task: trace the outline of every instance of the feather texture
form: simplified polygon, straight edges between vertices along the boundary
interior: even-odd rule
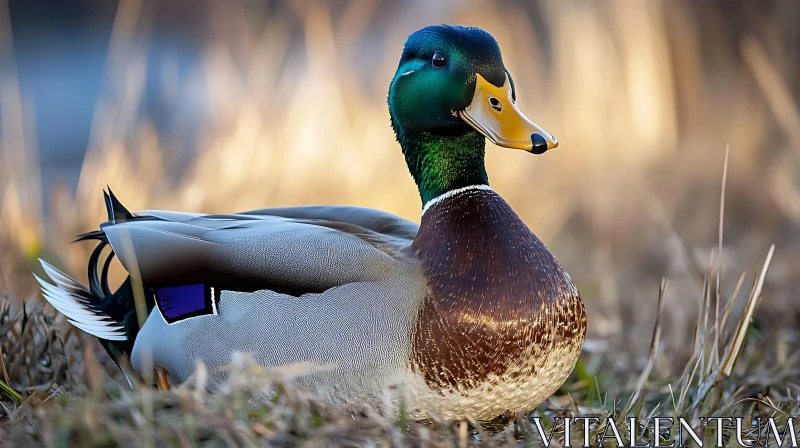
[[[70,278],[62,272],[45,261],[40,259],[40,263],[48,276],[56,285],[50,284],[34,274],[35,278],[40,285],[45,299],[55,308],[67,317],[71,324],[82,330],[99,338],[114,341],[126,341],[127,337],[125,330],[121,323],[108,316],[99,305],[95,303],[89,290]]]

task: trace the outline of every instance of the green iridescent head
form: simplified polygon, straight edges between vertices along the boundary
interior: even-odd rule
[[[516,106],[516,94],[513,81],[503,63],[499,47],[493,36],[480,28],[440,25],[424,28],[412,34],[406,41],[399,65],[391,84],[388,98],[389,110],[396,136],[402,147],[411,173],[418,185],[423,203],[450,190],[471,185],[488,183],[483,161],[484,157],[485,138],[500,146],[522,149],[539,154],[558,145],[557,140],[522,114]]]

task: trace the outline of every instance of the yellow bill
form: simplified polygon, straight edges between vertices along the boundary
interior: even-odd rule
[[[512,91],[511,84],[507,77],[503,87],[496,87],[477,74],[477,78],[475,90],[471,104],[462,111],[458,111],[458,116],[496,145],[511,148],[522,149],[536,154],[540,154],[558,146],[558,140],[552,135],[526,117],[517,107],[512,98]]]

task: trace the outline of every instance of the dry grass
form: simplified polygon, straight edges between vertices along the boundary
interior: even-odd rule
[[[0,442],[62,446],[65,437],[79,445],[259,445],[277,442],[458,444],[462,437],[505,445],[536,437],[528,419],[464,433],[455,423],[405,422],[401,416],[334,410],[264,372],[219,394],[207,394],[194,383],[167,394],[126,390],[115,368],[92,339],[82,336],[41,303],[31,277],[34,256],[44,256],[74,274],[83,274],[88,247],[67,245],[74,234],[93,229],[105,218],[99,191],[109,184],[129,207],[225,212],[277,205],[340,203],[377,207],[416,220],[421,206],[388,124],[384,95],[406,34],[426,24],[444,22],[483,26],[496,36],[518,89],[520,107],[561,140],[561,148],[541,158],[490,147],[487,161],[491,183],[559,257],[582,291],[589,313],[589,339],[579,366],[560,392],[532,414],[551,417],[565,412],[609,416],[798,415],[800,365],[798,333],[800,266],[797,262],[800,189],[797,37],[793,33],[796,3],[775,1],[727,8],[684,2],[477,2],[467,7],[455,4],[425,12],[379,0],[346,2],[335,9],[311,0],[276,4],[269,15],[258,14],[258,2],[214,2],[200,65],[180,76],[167,63],[161,76],[170,116],[193,122],[196,131],[187,136],[183,125],[159,132],[143,108],[150,2],[122,1],[112,37],[106,77],[77,191],[58,187],[45,193],[53,205],[44,211],[31,105],[10,67],[0,71],[0,289],[1,381],[24,397],[24,403],[3,390]],[[258,399],[252,392],[276,381],[284,392],[276,401]],[[8,15],[0,9],[1,51],[9,52]],[[721,176],[726,202],[719,204]]]

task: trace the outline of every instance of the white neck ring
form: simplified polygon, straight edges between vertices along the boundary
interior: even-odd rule
[[[472,190],[484,190],[493,191],[491,187],[482,183],[477,185],[472,185],[448,191],[430,200],[424,205],[422,210],[421,215],[422,216],[434,205],[444,200],[462,193]]]

